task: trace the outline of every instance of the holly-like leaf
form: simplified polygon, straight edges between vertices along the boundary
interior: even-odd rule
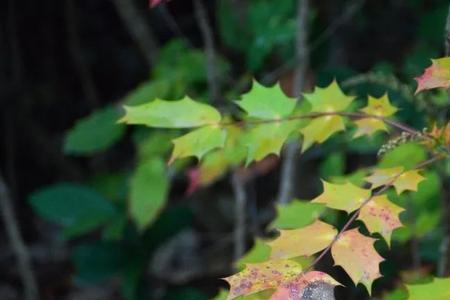
[[[305,94],[305,98],[311,106],[310,113],[327,113],[340,112],[346,109],[354,99],[354,97],[345,96],[335,80],[327,87],[323,88],[317,87],[313,93]],[[303,142],[302,151],[307,150],[314,142],[321,143],[328,139],[332,134],[345,129],[343,118],[335,115],[326,115],[328,116],[318,117],[313,120],[306,126],[299,131],[304,135]]]
[[[268,155],[271,154],[279,155],[283,145],[291,134],[299,128],[300,122],[296,120],[289,121],[273,123],[268,123],[257,125],[246,133],[246,142],[248,150],[246,161],[246,165],[248,165],[253,161],[260,161]]]
[[[434,141],[430,142],[429,141],[425,141],[426,145],[433,149],[436,145],[441,145],[446,148],[450,151],[450,121],[446,126],[440,127],[439,128],[436,124],[432,127],[434,128],[428,134],[434,138]]]
[[[266,262],[254,264],[247,264],[244,270],[234,275],[224,278],[230,285],[230,291],[227,299],[230,300],[243,295],[248,295],[268,289],[277,289],[283,282],[287,282],[293,279],[302,272],[301,266],[297,263],[290,260],[271,260]]]
[[[399,219],[399,215],[404,209],[396,205],[390,201],[386,195],[381,195],[372,198],[361,210],[358,219],[364,222],[368,230],[372,233],[377,232],[381,234],[390,246],[391,235],[394,229],[401,227],[402,225]]]
[[[327,207],[340,210],[343,210],[349,213],[359,208],[363,202],[367,200],[370,196],[371,192],[369,189],[364,189],[357,186],[349,182],[342,184],[333,184],[325,181],[321,181],[323,182],[324,190],[322,194],[316,198],[311,201],[314,203],[324,203]]]
[[[216,109],[209,105],[194,101],[188,97],[186,97],[181,100],[175,101],[155,100],[149,103],[136,106],[124,106],[126,113],[124,117],[119,121],[127,124],[146,125],[150,127],[167,128],[186,128],[199,127],[205,125],[213,125],[218,124],[221,120],[221,115]]]
[[[406,285],[409,295],[409,300],[420,300],[427,299],[446,300],[450,299],[450,278],[434,278],[433,282],[421,284]]]
[[[419,183],[425,179],[424,177],[420,175],[418,170],[403,171],[403,167],[393,167],[395,168],[382,169],[378,169],[374,171],[372,175],[366,177],[366,181],[372,184],[372,188],[376,188],[388,184],[393,185],[399,195],[405,190],[416,191]]]
[[[331,252],[336,265],[340,265],[349,275],[355,284],[361,283],[365,285],[370,294],[373,281],[381,276],[379,269],[379,264],[384,260],[376,251],[373,245],[376,239],[364,236],[356,228],[344,232],[338,240],[332,247]]]
[[[225,130],[217,126],[205,126],[173,140],[174,145],[174,149],[171,156],[169,163],[170,164],[176,159],[183,158],[191,156],[196,156],[200,161],[207,152],[217,148],[222,148],[225,144],[226,137],[227,135]]]
[[[336,286],[340,284],[327,274],[319,271],[312,271],[298,276],[294,279],[289,282],[282,284],[275,292],[270,298],[269,300],[288,300],[311,299],[319,299],[318,297],[310,298],[306,298],[311,294],[316,294],[321,295],[321,299],[325,297],[324,299],[329,299],[322,295],[325,293],[331,288],[332,289]],[[320,291],[314,291],[314,289],[323,289]],[[327,291],[324,291],[324,286],[327,290]]]
[[[418,84],[416,93],[422,92],[420,91],[436,88],[446,88],[450,87],[450,57],[441,58],[432,60],[432,65],[426,69],[424,73],[420,77],[415,78]]]
[[[337,234],[337,230],[332,226],[326,223],[316,220],[316,222],[303,228],[290,230],[280,230],[280,236],[269,243],[270,247],[272,248],[271,257],[273,259],[286,259],[301,256],[309,256],[325,248],[330,244]]]
[[[266,87],[259,84],[258,82],[254,81],[251,90],[242,96],[242,100],[237,102],[240,107],[246,111],[249,117],[253,117],[261,119],[274,120],[284,118],[290,115],[293,111],[296,104],[296,100],[285,95],[278,84],[272,87]]]
[[[285,205],[281,205],[277,206],[277,216],[271,225],[272,228],[285,229],[291,229],[303,227],[312,223],[316,220],[325,209],[325,205],[317,203],[313,203],[304,201],[295,200]]]
[[[169,183],[165,170],[165,166],[163,161],[159,159],[153,159],[140,164],[132,178],[130,183],[129,212],[132,218],[140,230],[143,230],[152,223],[161,210],[165,202],[167,196]]]
[[[368,105],[360,110],[366,114],[373,115],[379,117],[388,117],[394,114],[398,109],[392,106],[387,95],[377,98],[369,96]],[[354,137],[358,137],[364,135],[371,135],[379,130],[387,131],[387,128],[385,124],[382,120],[374,118],[363,118],[354,122],[357,126],[357,130]]]

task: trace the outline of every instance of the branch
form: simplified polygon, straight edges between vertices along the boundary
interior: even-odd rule
[[[151,31],[147,25],[143,17],[136,8],[131,0],[113,0],[117,11],[123,22],[126,27],[131,35],[133,39],[140,49],[146,61],[149,68],[155,65],[158,52],[158,46],[156,40]]]
[[[208,18],[207,11],[202,0],[193,0],[196,20],[201,31],[202,37],[205,45],[206,63],[206,72],[208,84],[209,93],[209,97],[212,102],[216,102],[220,95],[220,87],[218,79],[216,52],[214,44],[214,37],[213,32],[210,26]]]
[[[239,173],[239,170],[235,170],[232,175],[231,182],[235,200],[235,212],[234,214],[236,218],[233,236],[234,243],[233,256],[233,260],[236,261],[245,253],[246,229],[245,231],[246,223],[246,213],[247,197],[245,189],[244,183]]]
[[[35,300],[39,299],[39,294],[28,251],[26,247],[20,232],[19,225],[12,206],[12,201],[10,197],[8,189],[0,173],[0,206],[4,223],[11,246],[17,258],[18,270],[21,277],[24,290],[24,299],[29,300]]]
[[[339,240],[342,235],[353,223],[359,215],[362,208],[364,207],[374,198],[381,195],[389,189],[397,179],[399,177],[407,171],[402,171],[394,177],[385,185],[382,188],[375,192],[362,203],[361,205],[353,214],[334,238],[332,241],[321,253],[302,273],[305,273],[313,268],[331,249],[334,244]],[[414,169],[420,169],[429,165],[443,158],[443,156],[437,155],[423,162],[416,165]]]

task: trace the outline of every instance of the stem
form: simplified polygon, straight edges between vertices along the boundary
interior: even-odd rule
[[[235,200],[235,224],[233,236],[234,243],[233,256],[233,260],[236,261],[245,253],[246,228],[246,211],[247,197],[244,184],[238,170],[235,170],[232,175],[231,182]]]
[[[342,235],[353,223],[359,215],[361,210],[374,198],[381,195],[389,189],[397,179],[399,177],[407,171],[403,171],[394,177],[385,185],[382,188],[375,192],[362,203],[360,207],[356,210],[350,218],[345,224],[332,241],[320,254],[313,262],[308,268],[301,272],[305,273],[310,270],[330,251],[332,247],[339,239]],[[420,169],[433,163],[443,158],[441,155],[437,155],[423,162],[416,165],[414,169]]]
[[[20,232],[19,225],[13,209],[12,201],[7,187],[0,173],[0,206],[5,227],[12,248],[17,258],[17,266],[19,274],[20,274],[24,290],[24,299],[29,300],[35,300],[39,299],[39,293],[29,254]]]

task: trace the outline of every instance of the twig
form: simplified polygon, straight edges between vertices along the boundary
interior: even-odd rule
[[[234,245],[233,254],[233,258],[236,262],[245,252],[246,230],[246,211],[247,197],[245,189],[244,183],[240,175],[238,170],[235,170],[232,175],[231,182],[235,200],[235,225],[233,235]]]
[[[206,72],[208,84],[209,93],[209,97],[212,102],[216,102],[219,100],[220,92],[220,87],[217,69],[217,65],[216,52],[214,42],[214,37],[213,32],[210,25],[206,9],[202,0],[193,0],[196,19],[201,32],[205,48],[206,60]]]
[[[304,88],[306,81],[306,74],[309,63],[309,51],[307,42],[308,34],[309,0],[298,0],[297,24],[296,47],[296,60],[298,63],[294,76],[293,87],[293,92],[294,96],[299,97]],[[284,158],[282,163],[280,180],[279,185],[279,192],[277,198],[277,203],[281,204],[285,204],[289,202],[293,196],[294,193],[293,188],[297,172],[298,152],[298,141],[287,143],[284,153]]]
[[[113,0],[117,11],[123,22],[133,39],[140,49],[144,57],[149,68],[155,64],[158,52],[158,46],[155,38],[152,32],[147,25],[145,20],[134,5],[133,1],[127,0]]]
[[[310,265],[306,269],[301,272],[305,273],[313,268],[331,249],[335,243],[339,240],[342,235],[353,223],[359,215],[362,208],[366,206],[372,199],[382,194],[388,190],[394,183],[405,171],[398,174],[394,177],[380,189],[367,198],[361,205],[353,214],[341,229],[331,242]],[[443,156],[437,155],[415,166],[415,169],[420,169],[433,163],[443,158]]]
[[[18,270],[21,277],[24,289],[24,299],[29,300],[35,300],[39,299],[39,294],[38,289],[27,248],[26,247],[20,232],[19,226],[12,205],[12,201],[10,197],[8,189],[0,173],[0,204],[2,216],[8,237],[17,259]]]

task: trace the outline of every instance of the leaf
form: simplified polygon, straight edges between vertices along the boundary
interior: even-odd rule
[[[306,226],[314,222],[325,209],[325,206],[322,204],[295,200],[285,205],[277,205],[277,216],[271,225],[272,228],[285,229],[292,229]]]
[[[383,131],[389,131],[384,123],[384,122],[377,119],[371,118],[365,118],[358,120],[354,121],[355,125],[357,126],[357,130],[354,135],[354,139],[355,138],[366,135],[369,136],[373,135],[376,132],[380,130]]]
[[[299,130],[303,135],[302,152],[306,151],[310,147],[315,143],[322,143],[328,139],[332,135],[337,132],[341,131],[345,129],[345,125],[342,117],[338,116],[327,116],[315,118],[305,127]]]
[[[363,235],[356,228],[344,232],[338,240],[332,247],[331,252],[336,265],[340,265],[349,275],[355,284],[361,283],[365,285],[370,295],[373,281],[381,276],[379,269],[379,264],[384,260],[376,251],[373,245],[376,239],[370,238]]]
[[[416,94],[424,90],[436,88],[446,88],[450,87],[450,57],[441,58],[432,60],[432,65],[426,69],[424,73],[420,76],[415,78],[417,82],[418,86],[417,87]]]
[[[447,125],[440,128],[435,124],[433,128],[429,134],[431,136],[436,140],[431,143],[430,145],[428,141],[425,142],[428,144],[429,148],[433,148],[437,145],[435,144],[441,145],[446,148],[450,151],[450,121]]]
[[[308,93],[304,95],[305,99],[311,104],[311,112],[337,112],[344,111],[350,104],[354,99],[354,97],[347,96],[343,93],[335,79],[330,85],[324,88],[316,87],[312,93]]]
[[[419,183],[425,179],[424,177],[419,174],[419,170],[413,170],[402,172],[403,168],[397,167],[398,168],[380,169],[376,170],[371,176],[365,178],[367,182],[372,183],[372,188],[376,188],[384,185],[389,184],[393,185],[399,195],[405,190],[416,191]]]
[[[133,176],[130,183],[130,193],[128,206],[130,215],[140,230],[142,231],[154,221],[155,217],[159,214],[166,200],[169,185],[164,163],[161,159],[155,158],[154,159],[141,163],[140,163]]]
[[[97,153],[105,150],[118,141],[123,135],[125,131],[125,127],[121,124],[116,124],[117,120],[120,116],[120,112],[114,107],[110,106],[94,112],[90,115],[77,121],[76,125],[67,132],[65,136],[64,147],[64,152],[68,154],[87,155]]]
[[[221,120],[221,116],[219,112],[211,106],[198,102],[194,101],[188,97],[186,97],[181,100],[175,101],[168,101],[157,99],[149,103],[136,106],[124,106],[126,113],[120,122],[128,124],[133,124],[146,125],[150,127],[167,128],[184,128],[199,127],[205,125],[213,125],[218,124]]]
[[[388,168],[401,166],[407,169],[414,169],[416,165],[423,161],[427,159],[427,152],[424,147],[414,143],[406,143],[398,146],[394,149],[390,151],[383,156],[381,162],[377,165],[381,168]]]
[[[240,269],[244,268],[246,264],[251,263],[258,263],[262,262],[266,260],[270,257],[270,254],[271,250],[269,245],[263,241],[259,239],[255,239],[255,243],[251,249],[242,257],[238,260],[236,264],[239,269]]]
[[[29,201],[35,212],[44,219],[65,226],[65,233],[68,238],[88,232],[108,222],[117,213],[115,208],[112,203],[105,199],[98,193],[84,186],[68,183],[60,183],[43,189],[36,192],[31,195]]]
[[[288,138],[300,125],[299,121],[294,120],[290,121],[275,123],[269,123],[257,125],[249,130],[246,135],[246,143],[248,150],[246,161],[246,165],[248,165],[253,161],[260,161],[268,155],[271,154],[279,155],[283,145]]]
[[[247,264],[246,269],[234,275],[224,278],[230,285],[230,291],[227,299],[230,300],[242,295],[248,295],[268,289],[273,289],[278,288],[281,284],[294,278],[300,274],[302,270],[301,266],[296,262],[289,260],[272,260],[261,263],[253,264]]]
[[[294,279],[286,283],[283,283],[274,293],[269,300],[300,300],[305,298],[308,299],[320,299],[318,298],[307,298],[307,293],[310,292],[314,289],[320,288],[319,285],[329,285],[332,287],[336,286],[340,284],[327,274],[319,271],[312,271],[301,275]],[[330,299],[328,298],[322,298],[325,299]],[[310,289],[311,291],[307,291]]]
[[[432,282],[423,284],[406,285],[409,295],[408,300],[422,300],[426,299],[441,300],[446,300],[450,299],[450,288],[449,290],[450,282],[450,278],[434,278]]]
[[[399,215],[404,209],[400,207],[389,201],[388,197],[385,195],[381,195],[372,198],[361,210],[358,217],[359,220],[363,221],[369,231],[372,233],[378,232],[383,236],[389,246],[390,246],[391,235],[394,229],[401,227],[402,225],[399,219]]]
[[[303,228],[290,230],[280,230],[280,236],[269,243],[270,247],[272,248],[271,259],[286,259],[301,256],[309,256],[320,251],[330,245],[337,233],[337,230],[332,226],[318,220],[316,222]]]
[[[293,111],[297,102],[294,98],[290,98],[285,95],[278,84],[272,87],[267,87],[260,85],[258,82],[254,81],[250,91],[242,96],[242,100],[237,102],[240,107],[246,111],[249,117],[253,117],[261,119],[272,120],[282,119],[290,115]]]
[[[396,107],[392,106],[386,93],[383,97],[377,98],[369,96],[368,101],[368,105],[360,110],[367,114],[376,116],[381,117],[388,117],[392,115],[397,111]],[[387,127],[383,121],[372,117],[373,118],[363,118],[354,122],[357,126],[357,130],[354,136],[355,138],[364,135],[371,135],[379,130],[387,131]]]
[[[316,198],[311,201],[314,203],[324,203],[327,207],[340,210],[343,210],[349,213],[359,208],[363,202],[367,200],[370,197],[371,191],[367,189],[360,188],[356,186],[349,182],[342,184],[333,184],[325,181],[321,181],[323,182],[324,190],[322,194]]]
[[[191,156],[196,156],[200,160],[208,152],[214,149],[223,147],[225,143],[227,132],[223,129],[217,126],[205,126],[173,140],[174,148],[169,163],[170,164],[176,159],[183,158]]]

